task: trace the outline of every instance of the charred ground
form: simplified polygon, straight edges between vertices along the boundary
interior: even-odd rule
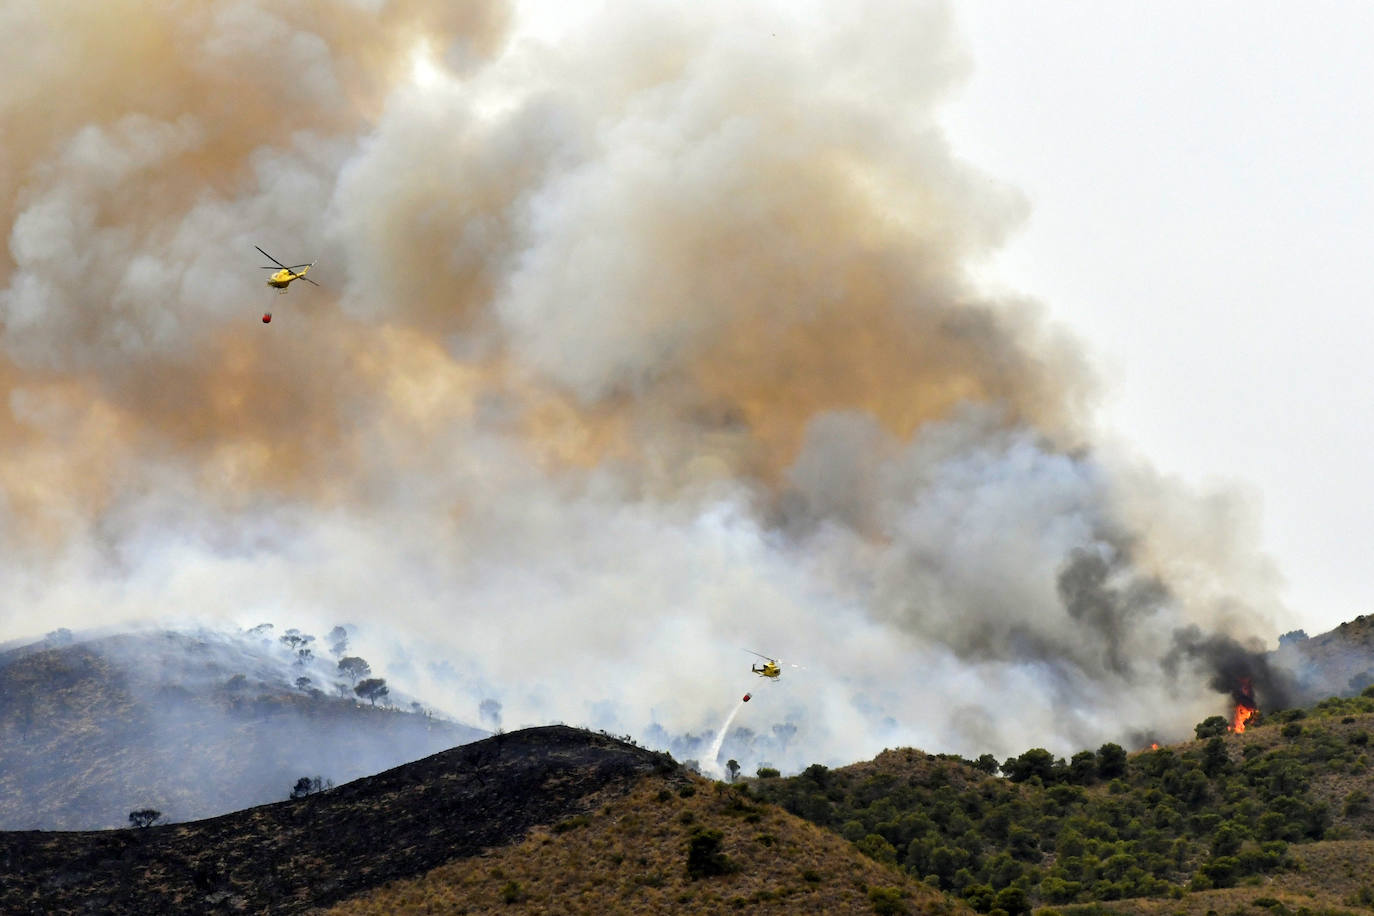
[[[670,757],[606,737],[562,726],[550,726],[501,735],[451,750],[299,800],[275,803],[203,821],[134,830],[51,833],[33,831],[0,833],[0,911],[13,913],[298,912],[335,902],[394,880],[420,875],[452,860],[516,842],[536,825],[554,823],[584,812],[593,796],[604,790],[627,791],[642,776],[656,773],[670,780],[687,780]]]

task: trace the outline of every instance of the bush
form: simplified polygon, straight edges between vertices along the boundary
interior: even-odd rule
[[[976,769],[989,775],[995,775],[999,769],[999,765],[995,757],[992,754],[986,753],[981,755],[976,760],[971,761],[971,765]]]
[[[1125,772],[1127,756],[1125,751],[1120,745],[1110,742],[1102,745],[1097,752],[1098,777],[1102,779],[1109,780],[1122,776]]]
[[[998,892],[994,901],[994,908],[1003,910],[1011,916],[1028,916],[1031,910],[1026,893],[1023,889],[1017,886],[1009,886]]]
[[[1196,738],[1200,740],[1223,736],[1228,730],[1228,722],[1223,716],[1211,716],[1199,723],[1195,727]]]
[[[737,868],[721,850],[723,834],[720,830],[698,828],[690,837],[688,843],[686,871],[691,880],[730,873]]]
[[[1230,763],[1228,752],[1224,740],[1220,737],[1212,737],[1204,747],[1202,765],[1202,771],[1209,777],[1214,778],[1226,771],[1229,767]]]
[[[1038,776],[1044,784],[1053,781],[1055,773],[1055,759],[1048,750],[1041,748],[1033,748],[1015,758],[1010,758],[1001,765],[1002,772],[1013,782],[1025,782],[1033,776]]]
[[[981,913],[988,913],[992,908],[997,894],[989,884],[970,884],[964,888],[963,897],[970,907]]]
[[[331,780],[327,780],[317,774],[315,777],[303,776],[298,779],[290,793],[289,798],[294,800],[304,798],[310,795],[322,792],[335,786]]]
[[[1240,825],[1232,822],[1222,823],[1213,835],[1211,847],[1213,856],[1234,856],[1240,849],[1246,837],[1244,828]]]
[[[148,808],[135,810],[128,813],[128,819],[131,825],[140,829],[149,827],[155,824],[162,819],[162,813],[156,809]]]
[[[906,906],[903,902],[901,890],[896,887],[873,886],[868,889],[868,898],[874,908],[874,912],[883,916],[893,916],[909,912]]]
[[[1240,871],[1240,863],[1238,859],[1232,856],[1222,856],[1203,864],[1199,870],[1199,874],[1205,877],[1210,883],[1210,887],[1221,888],[1233,886]]]
[[[877,834],[868,834],[854,844],[860,852],[876,861],[888,864],[895,865],[897,860],[896,848],[884,838]]]

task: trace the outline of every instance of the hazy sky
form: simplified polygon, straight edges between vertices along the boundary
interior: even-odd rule
[[[984,269],[986,279],[1033,296],[1082,337],[1105,386],[1101,420],[1168,474],[1240,488],[1262,510],[1263,540],[1278,562],[1294,624],[1315,633],[1372,610],[1368,554],[1374,535],[1370,457],[1374,444],[1374,212],[1374,95],[1368,92],[1374,11],[1368,4],[1251,2],[957,3],[956,19],[972,61],[971,77],[942,110],[953,150],[1023,192],[1030,209],[1024,225]]]
[[[1213,656],[1260,651],[1293,625],[1322,630],[1357,612],[1360,409],[1359,187],[1353,181],[1359,113],[1334,107],[1357,90],[1355,24],[1268,23],[1249,7],[1214,16],[1047,11],[888,0],[768,4],[607,2],[555,18],[556,4],[230,0],[187,7],[71,1],[0,8],[0,210],[8,251],[0,270],[0,635],[179,617],[232,625],[357,626],[355,647],[402,689],[472,722],[483,698],[500,699],[506,726],[561,720],[637,734],[715,730],[755,679],[745,646],[807,665],[759,694],[735,722],[761,734],[793,722],[796,738],[758,750],[780,765],[853,759],[899,743],[975,754],[1177,735],[1230,702]],[[291,263],[318,259],[318,287],[267,290],[255,244]],[[1322,81],[1272,69],[1306,57],[1328,69]]]

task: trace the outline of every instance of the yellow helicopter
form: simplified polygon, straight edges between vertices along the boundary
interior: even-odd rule
[[[748,653],[755,655],[764,660],[764,665],[751,665],[752,672],[768,679],[775,681],[781,676],[781,664],[778,659],[751,650],[745,649]],[[802,666],[790,663],[790,667],[797,668]]]
[[[287,288],[293,280],[301,279],[314,285],[319,286],[317,282],[309,279],[306,275],[313,266],[315,262],[290,266],[285,265],[259,247],[255,246],[260,253],[272,260],[275,266],[263,266],[261,269],[276,270],[266,281],[267,285],[274,287],[281,293],[287,292]]]

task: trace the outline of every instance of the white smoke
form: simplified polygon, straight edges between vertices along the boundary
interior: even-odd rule
[[[108,16],[57,3],[31,12],[41,48],[21,59],[51,78],[44,97],[12,87],[0,102],[0,128],[15,137],[4,199],[10,257],[0,261],[0,433],[8,446],[0,462],[0,636],[126,620],[178,618],[313,628],[355,624],[354,650],[406,691],[472,723],[495,697],[507,728],[558,720],[668,740],[712,729],[738,697],[751,646],[800,663],[740,711],[741,763],[847,762],[900,743],[971,754],[1044,745],[1064,754],[1142,728],[1183,735],[1216,704],[1203,677],[1166,678],[1160,666],[1178,626],[1273,628],[1272,572],[1227,496],[1202,502],[1116,454],[1089,448],[1091,383],[1074,343],[1028,303],[990,301],[966,277],[1025,214],[1021,198],[961,165],[935,127],[934,109],[966,67],[942,3],[759,8],[610,5],[550,39],[507,23],[499,4],[311,4],[288,8],[244,1],[212,4],[197,16],[142,15],[130,47],[170,47],[165,56],[132,59],[97,42]],[[320,259],[313,286],[279,297],[262,286],[255,243],[289,262]]]

